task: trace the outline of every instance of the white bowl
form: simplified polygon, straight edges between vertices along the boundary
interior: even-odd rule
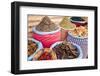
[[[52,34],[60,31],[61,28],[58,26],[58,29],[54,31],[48,32],[44,32],[36,30],[36,27],[33,27],[33,32],[37,33],[38,34],[43,35]]]
[[[29,56],[27,60],[30,61],[31,61],[36,53],[37,52],[41,49],[43,48],[43,47],[42,43],[32,38],[27,39],[30,40],[31,40],[36,43],[37,43],[38,47],[38,49],[30,56]]]
[[[77,47],[79,54],[80,55],[76,58],[74,59],[82,59],[83,55],[82,50],[80,46],[76,44],[71,42],[73,45]],[[64,41],[59,41],[51,45],[50,49],[54,48],[55,46],[62,43]]]

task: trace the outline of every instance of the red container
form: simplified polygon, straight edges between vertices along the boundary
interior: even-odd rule
[[[60,29],[56,30],[57,31],[47,32],[41,32],[37,31],[34,27],[33,30],[34,34],[33,32],[33,38],[41,42],[42,42],[44,48],[50,48],[51,45],[56,42],[61,40],[61,33]]]

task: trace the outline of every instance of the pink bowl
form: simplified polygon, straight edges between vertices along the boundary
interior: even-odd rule
[[[33,38],[41,42],[42,42],[44,48],[50,48],[50,46],[56,42],[61,40],[61,33],[59,29],[58,31],[51,33],[46,34],[48,33],[45,34],[40,34],[34,31],[33,30],[34,34],[33,32]],[[41,33],[42,33],[42,32],[41,31]]]

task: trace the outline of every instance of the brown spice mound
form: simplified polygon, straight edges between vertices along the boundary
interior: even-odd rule
[[[58,26],[53,23],[48,16],[45,16],[40,23],[36,26],[36,30],[44,32],[49,32],[54,31],[58,29]]]

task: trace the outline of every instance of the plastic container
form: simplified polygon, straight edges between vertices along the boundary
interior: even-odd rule
[[[48,32],[41,32],[35,29],[35,27],[33,27],[33,38],[41,42],[42,43],[44,48],[50,48],[51,45],[56,42],[61,40],[61,33],[60,28],[54,31]]]
[[[60,24],[61,30],[61,39],[62,41],[66,39],[68,32],[69,31],[73,30],[74,28],[75,30],[76,25],[70,22],[70,17],[65,16],[61,22]]]
[[[65,29],[61,27],[61,41],[63,41],[67,38],[68,34],[68,31],[70,31],[74,29],[75,28],[71,29]]]

